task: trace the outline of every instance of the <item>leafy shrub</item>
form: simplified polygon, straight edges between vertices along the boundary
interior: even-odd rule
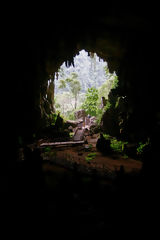
[[[112,139],[111,140],[111,144],[110,145],[113,150],[113,151],[121,153],[124,152],[125,145],[129,143],[127,142],[119,141],[115,138],[114,138]]]
[[[95,158],[96,154],[97,153],[89,153],[88,156],[89,157]]]
[[[92,116],[96,116],[97,108],[98,92],[98,90],[96,88],[92,87],[93,88],[88,88],[85,98],[85,99],[82,105],[82,110],[83,108],[86,112],[88,114]]]
[[[54,126],[56,122],[58,114],[54,113],[52,113],[48,115],[48,121],[47,126]]]
[[[110,145],[113,151],[115,152],[119,152],[120,153],[124,152],[125,148],[125,145],[129,143],[128,142],[120,141],[119,141],[115,138],[112,137],[108,134],[103,134],[103,135],[106,140],[110,140]]]
[[[104,138],[107,140],[109,140],[111,138],[109,134],[103,134]]]
[[[75,113],[74,115],[75,110],[71,110],[73,111],[67,111],[65,115],[65,119],[68,120],[75,120]]]
[[[89,153],[85,158],[86,161],[89,162],[92,160],[96,157],[96,153]]]
[[[149,137],[148,139],[145,143],[139,142],[137,149],[137,155],[139,155],[143,154],[145,147],[149,145],[150,142]]]
[[[70,138],[72,138],[74,134],[74,132],[70,132],[69,134]]]
[[[90,157],[85,157],[85,159],[88,163],[89,162],[94,158]]]

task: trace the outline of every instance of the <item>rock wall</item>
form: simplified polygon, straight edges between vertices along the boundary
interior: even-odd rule
[[[149,16],[150,8],[146,9],[146,13],[138,8],[124,8],[120,6],[112,9],[109,5],[106,11],[99,15],[89,14],[88,12],[82,16],[76,12],[76,21],[72,14],[65,15],[59,19],[52,14],[47,13],[46,19],[39,16],[27,22],[20,25],[16,24],[14,30],[15,40],[10,44],[11,52],[10,62],[15,62],[14,73],[14,80],[10,81],[13,87],[10,95],[13,100],[15,121],[16,137],[22,136],[28,140],[41,125],[42,121],[40,115],[40,95],[45,96],[47,91],[47,83],[50,75],[57,71],[57,70],[65,60],[67,65],[73,63],[73,58],[79,50],[84,49],[89,52],[96,52],[98,56],[107,61],[111,72],[116,71],[119,78],[119,86],[117,90],[118,96],[127,96],[128,102],[128,110],[130,113],[130,123],[128,129],[128,135],[131,132],[137,132],[137,134],[151,136],[157,133],[159,117],[158,102],[158,89],[155,84],[151,84],[157,79],[155,54],[157,51],[157,44],[155,36],[156,29],[153,20]]]

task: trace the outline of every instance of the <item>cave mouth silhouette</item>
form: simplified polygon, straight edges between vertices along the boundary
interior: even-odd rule
[[[83,123],[81,122],[76,126],[84,128],[89,125],[85,122],[91,122],[86,118],[91,117],[99,118],[97,122],[93,122],[98,126],[96,131],[92,133],[103,133],[108,141],[112,140],[118,141],[113,143],[112,141],[112,145],[119,144],[119,147],[117,146],[120,150],[122,152],[130,140],[128,137],[128,120],[130,116],[128,108],[128,100],[127,96],[120,94],[119,89],[119,81],[118,77],[115,72],[110,73],[107,61],[106,61],[101,58],[94,52],[90,52],[83,49],[74,54],[73,61],[66,60],[62,64],[58,70],[53,73],[47,83],[47,90],[46,99],[49,100],[49,96],[52,104],[54,119],[51,118],[51,129],[54,124],[56,124],[57,116],[62,118],[68,124],[78,124],[69,121],[83,120]],[[100,101],[97,110],[98,114],[90,115],[88,112],[85,118],[83,115],[76,119],[75,113],[84,109],[79,104],[79,108],[74,108],[74,99],[71,100],[71,93],[70,89],[66,86],[68,82],[74,81],[71,76],[72,74],[76,74],[76,80],[81,77],[81,81],[84,85],[83,80],[87,79],[89,83],[81,88],[84,95],[89,87],[94,87],[101,88],[98,94],[100,94]],[[55,133],[61,137],[61,142],[69,141],[73,138],[66,138],[64,132],[68,132],[68,129],[62,129],[60,126],[56,125],[56,130],[61,129],[61,133]],[[100,74],[100,72],[102,76],[103,71],[102,81],[96,85],[96,81]],[[70,113],[65,115],[65,111],[70,103],[72,109],[68,111]],[[132,158],[136,158],[136,146],[134,146],[134,151],[133,156],[131,152]],[[49,130],[49,136],[53,135],[54,137],[54,132]],[[75,135],[74,130],[69,132],[71,136]],[[63,85],[59,90],[58,84]],[[66,97],[62,98],[65,91]],[[125,153],[124,156],[126,158],[129,156]],[[84,99],[86,98],[81,98],[80,104]],[[63,105],[60,109],[60,103],[61,105],[63,101]],[[101,64],[101,70],[98,69]],[[91,74],[91,83],[89,80]],[[63,93],[62,89],[66,88]],[[109,84],[103,85],[107,82]],[[94,82],[94,86],[92,85]],[[70,128],[73,126],[69,126]]]
[[[116,72],[110,73],[108,63],[107,61],[97,55],[96,51],[83,50],[88,48],[80,48],[82,49],[76,52],[72,60],[65,60],[59,67],[59,68],[52,73],[47,83],[45,98],[47,108],[48,114],[49,118],[51,116],[50,122],[52,126],[56,120],[57,114],[61,116],[65,121],[72,120],[76,120],[75,116],[75,112],[82,109],[82,103],[85,99],[85,95],[88,88],[93,87],[98,88],[98,98],[100,94],[99,105],[97,105],[98,111],[97,109],[98,114],[92,114],[88,113],[86,114],[94,117],[98,116],[98,122],[102,127],[100,131],[111,136],[123,141],[132,141],[132,135],[130,139],[128,138],[130,129],[128,127],[128,123],[130,116],[128,98],[120,92],[119,83],[119,79]],[[76,79],[81,79],[81,83],[83,84],[82,89],[80,103],[77,108],[73,106],[75,105],[75,100],[72,93],[67,85],[68,82],[74,81],[74,76]],[[103,71],[102,81],[97,86],[96,83],[97,79]],[[69,110],[68,106],[72,107]],[[109,84],[103,85],[107,82]],[[86,80],[84,85],[84,79]],[[61,83],[62,87],[59,87]],[[94,83],[96,85],[91,85]],[[101,92],[99,90],[101,87]],[[81,94],[78,93],[77,96]],[[107,89],[107,92],[104,91]]]
[[[73,60],[70,64],[68,60],[64,62],[54,74],[52,74],[52,80],[51,77],[48,81],[47,92],[45,98],[49,100],[52,106],[51,109],[56,111],[54,112],[59,112],[66,118],[73,117],[73,112],[80,109],[82,104],[84,101],[86,96],[87,90],[93,88],[97,90],[99,106],[97,107],[101,107],[107,101],[109,93],[113,87],[115,81],[116,83],[116,88],[118,85],[118,78],[115,72],[110,73],[107,61],[105,61],[94,52],[90,52],[82,49],[74,56]],[[51,91],[54,91],[54,93],[51,94]]]
[[[64,121],[73,120],[73,121],[77,120],[75,116],[75,112],[83,109],[82,107],[82,103],[85,99],[85,96],[87,89],[94,87],[98,89],[101,88],[101,101],[98,106],[98,111],[102,114],[99,114],[99,122],[100,128],[98,132],[103,132],[103,134],[107,135],[118,140],[123,142],[121,148],[123,148],[129,143],[134,144],[133,149],[129,150],[129,154],[134,158],[138,158],[136,154],[136,150],[138,146],[139,140],[133,137],[130,133],[132,126],[130,123],[133,124],[130,120],[131,115],[129,106],[128,97],[121,93],[119,86],[119,80],[116,72],[110,73],[109,69],[108,62],[101,57],[99,57],[96,51],[92,51],[86,50],[88,48],[80,48],[82,49],[76,52],[72,60],[66,60],[60,65],[58,69],[53,72],[47,82],[47,86],[46,90],[45,101],[50,104],[48,108],[49,112],[48,116],[51,116],[50,123],[52,125],[54,125],[58,116],[60,115]],[[75,81],[75,80],[80,82],[80,90],[82,89],[80,101],[79,100],[80,104],[75,103],[75,99],[67,84]],[[147,144],[149,138],[146,134],[145,137],[142,136],[141,146]],[[66,129],[63,131],[61,127],[62,133],[59,135],[66,140],[65,135]],[[83,124],[79,124],[84,127],[87,120],[83,117]],[[102,81],[97,84],[97,80],[101,74]],[[106,87],[104,84],[106,82],[110,82]],[[77,99],[81,92],[79,91],[76,97]],[[54,131],[52,134],[50,131],[49,136],[54,135]],[[105,87],[108,88],[106,93],[105,91]],[[97,117],[96,114],[90,116]],[[117,81],[110,81],[110,77],[113,80]],[[126,153],[125,155],[126,159],[128,156]],[[87,80],[84,84],[84,79]],[[87,113],[88,117],[91,115]],[[60,133],[55,133],[58,135]],[[52,115],[54,116],[52,119]]]
[[[116,232],[118,237],[123,237],[127,230],[128,236],[132,234],[139,235],[139,229],[143,236],[147,232],[154,234],[157,224],[155,215],[159,205],[158,201],[159,177],[158,169],[159,149],[159,115],[159,89],[156,84],[158,79],[156,69],[158,69],[157,52],[159,45],[157,36],[158,22],[156,18],[151,18],[151,12],[157,17],[152,5],[148,2],[148,11],[146,11],[146,4],[140,7],[129,3],[130,11],[119,2],[119,7],[115,3],[113,9],[110,7],[104,8],[99,4],[99,11],[97,11],[97,4],[93,4],[96,10],[85,11],[85,6],[76,6],[75,12],[71,7],[71,15],[66,10],[66,19],[62,15],[53,19],[56,8],[49,6],[51,13],[45,12],[46,18],[40,13],[42,26],[35,15],[38,11],[33,12],[37,22],[27,25],[30,14],[26,10],[26,28],[16,17],[16,22],[11,29],[4,27],[5,31],[2,35],[4,40],[7,33],[7,42],[4,53],[7,65],[7,74],[12,65],[14,69],[7,81],[4,77],[3,83],[8,86],[6,96],[4,100],[5,115],[2,110],[3,129],[9,132],[3,131],[5,137],[2,142],[5,146],[3,150],[8,161],[2,158],[1,173],[8,172],[9,178],[5,177],[1,183],[9,189],[8,194],[4,193],[1,198],[2,220],[2,228],[6,234],[8,229],[12,229],[14,233],[32,233],[32,227],[36,235],[42,233],[39,229],[43,230],[46,224],[45,234],[49,231],[53,235],[56,230],[60,233],[65,231],[67,235],[75,230],[74,239],[77,233],[86,236],[86,232],[95,236],[101,233],[104,238],[110,232],[112,237]],[[101,186],[94,180],[93,184],[85,179],[84,183],[77,189],[79,178],[67,178],[64,173],[63,181],[49,186],[58,186],[55,191],[51,188],[42,194],[36,195],[28,170],[32,169],[21,164],[16,165],[14,156],[17,151],[17,136],[21,135],[26,139],[30,138],[41,120],[37,109],[39,105],[39,85],[44,82],[47,64],[50,59],[54,59],[55,68],[52,72],[56,71],[63,61],[75,53],[76,45],[79,40],[86,46],[96,46],[95,52],[110,43],[110,57],[108,61],[120,76],[121,91],[126,93],[129,98],[132,115],[132,123],[130,129],[141,137],[141,129],[152,137],[152,153],[145,158],[145,169],[142,181],[121,178],[117,183],[117,188]],[[80,9],[79,26],[76,31],[73,26],[78,18],[76,14]],[[7,110],[11,102],[14,109],[14,113],[11,119],[11,112]],[[90,14],[87,23],[81,13]],[[47,181],[51,183],[50,169],[48,169]],[[63,24],[58,25],[60,18],[64,19]],[[8,23],[14,23],[15,15]],[[95,17],[96,11],[100,17]],[[29,184],[34,191],[29,190]],[[19,13],[25,14],[17,8]],[[154,84],[151,84],[151,80],[155,80]],[[6,101],[7,94],[10,100]],[[104,11],[104,17],[100,14]],[[120,52],[124,49],[124,55]],[[111,47],[115,45],[118,49]],[[57,174],[53,173],[53,178]],[[103,40],[98,42],[99,38]],[[35,108],[35,102],[38,103]]]

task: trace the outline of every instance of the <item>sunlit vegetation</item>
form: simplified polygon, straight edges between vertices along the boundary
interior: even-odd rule
[[[78,95],[81,89],[81,87],[80,83],[78,79],[78,75],[77,74],[73,72],[73,74],[72,72],[70,78],[67,78],[63,80],[63,79],[60,80],[59,89],[69,89],[69,93],[74,99],[74,109],[78,108],[77,107]]]
[[[118,78],[115,72],[110,74],[107,63],[101,59],[94,53],[88,53],[82,49],[79,54],[75,56],[74,61],[74,66],[66,67],[64,62],[58,71],[58,78],[59,79],[55,78],[55,106],[56,112],[60,112],[66,120],[67,119],[74,120],[74,112],[80,109],[85,109],[86,113],[92,116],[96,116],[99,123],[103,113],[110,107],[110,103],[107,101],[109,93],[112,89],[118,87]],[[102,99],[107,102],[102,108]]]
[[[123,133],[123,129],[126,122],[128,118],[127,111],[123,112],[124,110],[124,102],[125,97],[121,96],[110,98],[110,94],[111,90],[117,88],[119,83],[118,77],[115,72],[110,73],[107,63],[98,57],[96,53],[88,53],[82,49],[79,54],[75,56],[74,61],[74,65],[66,66],[64,62],[55,75],[56,76],[54,80],[55,87],[54,102],[55,112],[50,114],[48,117],[49,126],[54,126],[54,128],[62,133],[64,130],[64,125],[62,122],[68,120],[75,120],[75,112],[81,109],[85,110],[86,115],[91,117],[95,117],[97,126],[99,127],[99,132],[101,132],[100,128],[104,114],[108,113],[107,117],[109,116],[111,122],[115,121],[114,122],[114,130],[120,134]],[[121,154],[122,157],[128,159],[128,153],[126,150],[128,146],[128,142],[118,138],[114,134],[110,133],[110,129],[104,131],[103,134],[104,138],[110,142],[110,148],[113,153]],[[149,140],[146,140],[146,142],[139,142],[136,146],[135,150],[135,155],[141,158],[146,148],[149,144]],[[96,157],[93,153],[89,153],[86,158],[86,161],[89,162]],[[69,139],[72,139],[75,133],[71,131],[68,134]],[[86,151],[90,151],[91,147]],[[58,129],[59,124],[61,127]]]
[[[125,146],[129,143],[125,141],[118,140],[114,137],[112,137],[107,134],[103,134],[104,138],[108,140],[110,140],[110,144],[111,148],[114,152],[120,153],[124,153],[125,151]]]
[[[70,132],[69,135],[71,139],[74,135],[74,132]]]
[[[92,87],[93,88],[88,88],[87,92],[86,92],[84,101],[81,107],[86,111],[86,113],[92,116],[96,116],[97,115],[97,111],[98,107],[97,109],[98,95],[98,90],[96,88]]]
[[[112,149],[116,152],[124,152],[125,147],[126,143],[127,145],[128,143],[129,142],[119,141],[115,138],[114,137],[111,141],[111,145],[110,145]]]

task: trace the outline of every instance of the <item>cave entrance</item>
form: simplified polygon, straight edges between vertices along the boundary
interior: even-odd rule
[[[127,122],[129,117],[127,101],[127,97],[118,94],[118,77],[115,72],[110,73],[107,62],[100,58],[96,53],[88,52],[82,49],[74,58],[72,63],[64,62],[48,81],[48,91],[46,96],[49,100],[49,94],[50,92],[54,105],[53,115],[45,133],[49,139],[50,142],[46,142],[40,145],[43,147],[50,146],[46,150],[51,152],[51,145],[54,149],[51,153],[53,162],[64,161],[64,164],[73,163],[86,167],[88,173],[88,162],[90,167],[94,166],[98,169],[98,164],[107,165],[112,159],[117,159],[117,169],[120,167],[121,163],[124,164],[124,158],[128,158],[131,149],[126,138],[128,137],[127,130]],[[107,155],[110,158],[104,159],[103,157]],[[105,167],[102,174],[105,174]],[[135,148],[133,154],[137,153],[136,152]],[[137,168],[141,167],[140,163]],[[114,161],[114,168],[115,166],[115,160]]]
[[[74,57],[73,63],[70,66],[67,61],[63,63],[55,74],[55,78],[54,80],[55,86],[54,103],[55,111],[60,113],[65,119],[70,120],[74,120],[79,117],[80,111],[85,110],[86,115],[100,119],[105,108],[109,106],[107,102],[110,91],[118,85],[118,79],[116,73],[110,73],[107,62],[100,58],[96,53],[88,52],[83,49]]]

